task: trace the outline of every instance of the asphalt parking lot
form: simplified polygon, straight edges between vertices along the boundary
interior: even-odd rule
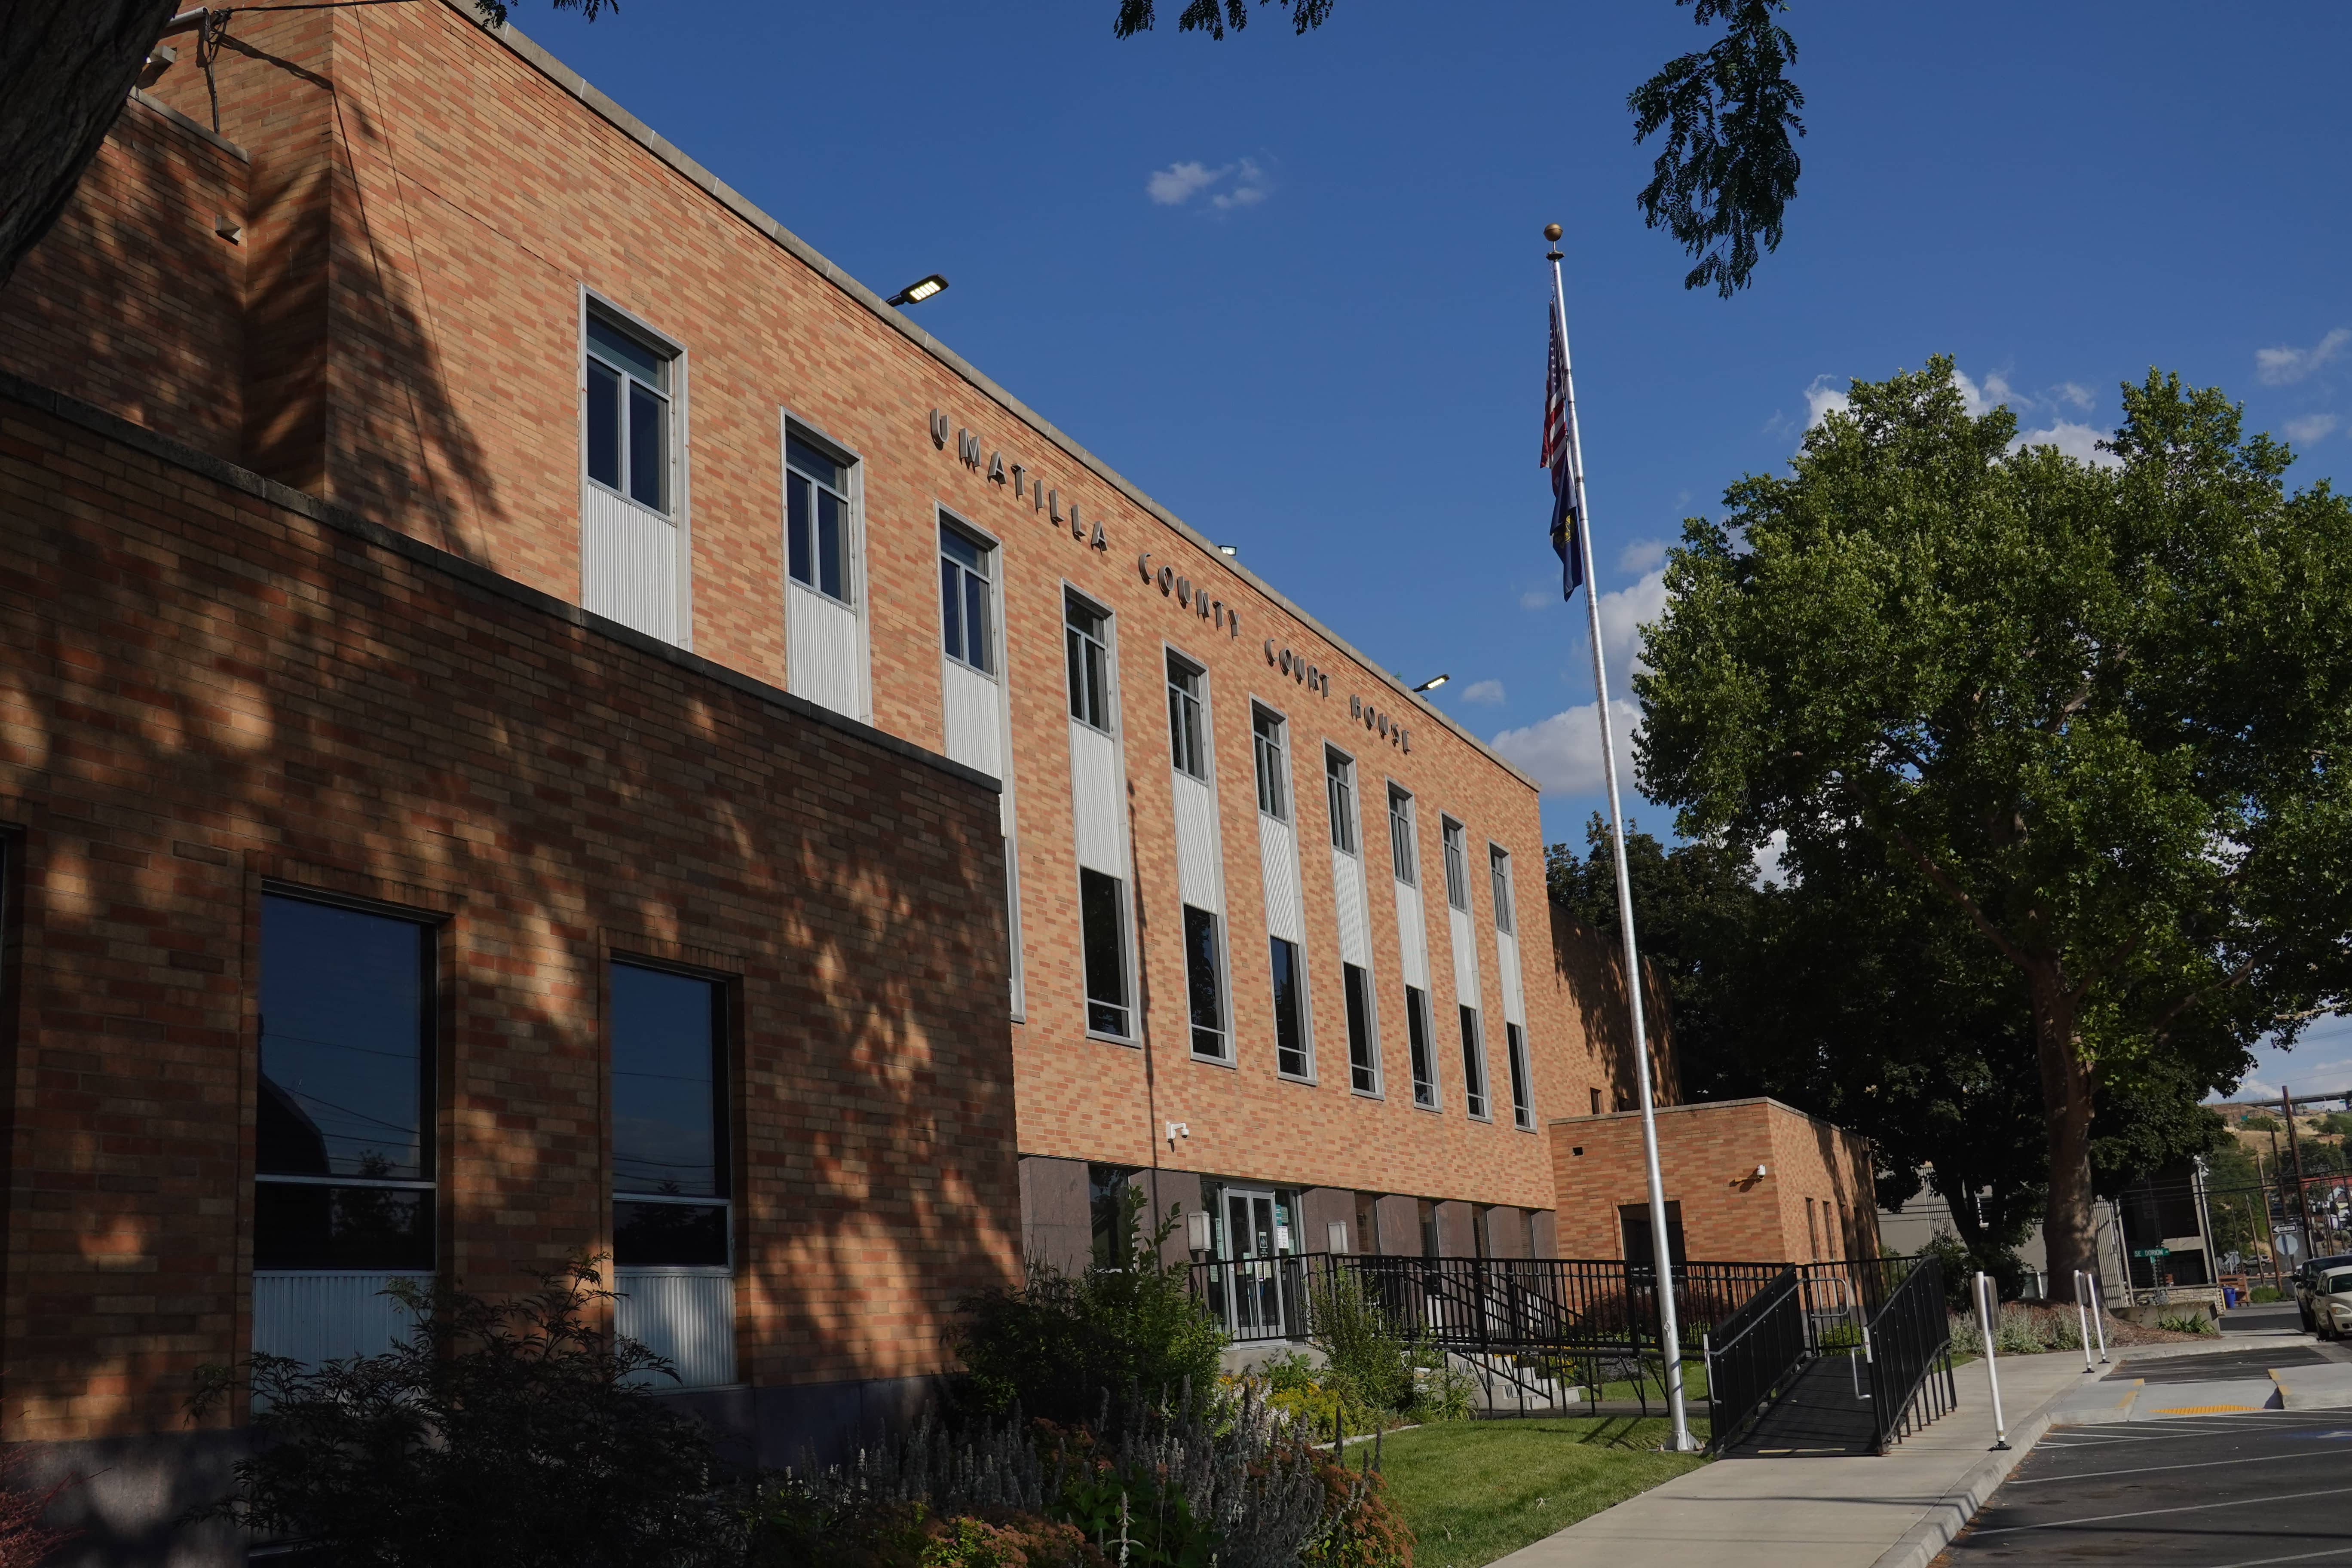
[[[2352,1409],[2301,1411],[2276,1410],[2061,1428],[2045,1436],[1990,1500],[1967,1532],[1937,1561],[1956,1568],[1988,1568],[1993,1564],[2071,1564],[2117,1563],[2201,1568],[2266,1568],[2270,1565],[2352,1563]]]

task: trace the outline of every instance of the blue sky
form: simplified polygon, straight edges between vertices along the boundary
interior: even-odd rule
[[[1845,384],[1950,353],[1975,392],[2078,451],[2116,423],[2117,382],[2161,365],[2244,400],[2250,424],[2292,440],[2302,482],[2342,472],[2352,446],[2352,227],[2340,81],[2352,14],[2325,5],[1803,4],[1790,14],[1810,133],[1786,243],[1736,300],[1682,289],[1683,255],[1634,210],[1651,152],[1633,146],[1623,95],[1664,59],[1707,39],[1670,0],[1594,5],[1339,0],[1329,24],[1302,39],[1276,8],[1221,43],[1173,31],[1174,0],[1156,35],[1114,40],[1116,0],[814,6],[634,0],[593,23],[522,0],[516,24],[835,261],[883,291],[937,269],[953,287],[919,310],[924,325],[1377,658],[1412,680],[1450,671],[1441,705],[1545,781],[1548,835],[1576,839],[1601,797],[1583,607],[1559,604],[1538,450],[1547,220],[1569,226],[1569,306],[1616,693],[1636,624],[1658,606],[1658,552],[1742,473],[1780,466],[1824,398]],[[2352,1089],[2352,1024],[2332,1019],[2287,1058],[2267,1052],[2254,1083]]]

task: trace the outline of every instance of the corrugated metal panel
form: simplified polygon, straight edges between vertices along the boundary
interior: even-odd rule
[[[1427,940],[1422,900],[1417,887],[1400,881],[1393,881],[1399,935],[1401,968],[1404,983],[1426,993],[1429,989]]]
[[[1302,943],[1296,850],[1292,826],[1260,812],[1258,819],[1267,934]]]
[[[1370,970],[1371,965],[1370,923],[1362,862],[1359,858],[1335,847],[1330,851],[1341,961]]]
[[[1450,926],[1457,1003],[1476,1007],[1480,1005],[1479,979],[1472,920],[1467,911],[1449,908]]]
[[[408,1311],[383,1292],[394,1279],[432,1279],[431,1273],[367,1272],[275,1273],[257,1271],[253,1280],[253,1352],[283,1356],[313,1365],[331,1360],[382,1352],[406,1336],[414,1321]]]
[[[678,1269],[645,1270],[620,1268],[615,1270],[614,1327],[617,1333],[642,1342],[674,1363],[680,1383],[675,1386],[661,1379],[658,1386],[712,1387],[735,1384],[734,1280],[730,1273]]]
[[[584,608],[665,641],[678,642],[678,555],[677,529],[671,521],[593,485],[583,488],[582,603]]]
[[[861,719],[864,713],[861,645],[857,615],[850,607],[793,583],[788,584],[786,610],[788,689],[796,695],[845,715]]]
[[[1499,931],[1496,934],[1502,995],[1502,1005],[1506,1022],[1518,1025],[1525,1028],[1526,1023],[1518,952],[1515,934]]]
[[[945,755],[992,776],[1002,775],[1001,755],[1003,736],[1001,689],[996,681],[957,660],[943,659],[942,694]]]
[[[1124,853],[1124,792],[1115,739],[1075,719],[1069,721],[1073,809],[1077,859],[1080,866],[1124,879],[1127,874]]]
[[[1180,898],[1185,904],[1221,915],[1224,912],[1222,892],[1222,852],[1214,799],[1209,784],[1171,769]]]

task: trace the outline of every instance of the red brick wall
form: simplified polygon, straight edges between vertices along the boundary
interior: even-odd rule
[[[17,984],[8,1001],[6,1280],[0,1297],[0,1437],[58,1439],[179,1428],[195,1366],[238,1357],[248,1342],[255,929],[264,879],[376,898],[443,919],[442,1265],[468,1288],[495,1289],[609,1241],[600,977],[614,951],[685,959],[740,976],[740,1368],[766,1386],[937,1371],[953,1302],[1013,1273],[1020,1242],[995,792],[950,769],[689,658],[587,626],[584,616],[298,497],[50,412],[39,394],[0,392],[0,637],[13,652],[0,687],[0,823],[16,829]]]
[[[1752,1100],[1663,1108],[1656,1116],[1660,1165],[1666,1199],[1680,1205],[1686,1253],[1692,1259],[1805,1262],[1877,1255],[1868,1140],[1768,1100]],[[1557,1121],[1549,1128],[1558,1193],[1558,1245],[1562,1257],[1612,1258],[1622,1256],[1619,1207],[1647,1202],[1641,1121],[1637,1113]],[[1819,1250],[1807,1226],[1807,1199],[1813,1201]]]
[[[862,456],[874,723],[928,748],[942,745],[935,511],[942,505],[1001,540],[1028,1012],[1014,1032],[1023,1151],[1313,1185],[1367,1188],[1538,1208],[1554,1201],[1542,1137],[1512,1129],[1501,995],[1483,853],[1490,838],[1514,855],[1537,1115],[1572,1114],[1622,1080],[1622,1009],[1577,977],[1612,973],[1604,947],[1548,927],[1536,789],[1076,455],[446,5],[419,5],[236,17],[222,75],[223,130],[255,156],[257,271],[266,252],[277,284],[253,292],[256,381],[268,417],[248,419],[247,452],[270,471],[559,598],[579,599],[578,299],[584,288],[642,317],[687,348],[695,651],[758,679],[784,685],[778,426],[784,407]],[[1086,1040],[1082,1025],[1059,605],[1066,579],[1117,613],[1147,1040],[1142,1050]],[[1177,899],[1160,675],[1163,638],[1209,668],[1239,1067],[1195,1064],[1185,1048]],[[1319,1085],[1278,1081],[1274,1066],[1248,726],[1252,693],[1290,715]],[[1358,758],[1387,1098],[1350,1096],[1325,813],[1316,778],[1327,738]],[[1441,1113],[1412,1110],[1382,808],[1391,776],[1418,797]],[[1465,1118],[1436,827],[1441,813],[1467,824],[1492,1123]],[[1105,531],[1099,551],[956,459],[952,430],[966,426]],[[1137,570],[1143,551],[1239,613],[1238,637],[1184,611]],[[1410,753],[1350,717],[1351,694],[1411,727]],[[1322,695],[1267,664],[1266,638],[1328,674]],[[201,103],[201,77],[179,68],[156,91]],[[929,437],[933,407],[951,419],[944,451]],[[1171,1119],[1192,1130],[1174,1149],[1160,1134]]]

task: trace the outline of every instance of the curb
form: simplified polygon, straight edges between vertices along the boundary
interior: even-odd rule
[[[2055,1410],[2064,1400],[2080,1392],[2080,1383],[2053,1393],[2010,1433],[2010,1450],[1986,1453],[1954,1486],[1930,1504],[1925,1515],[1873,1563],[1873,1568],[1925,1568],[1958,1535],[2000,1484],[2053,1426]]]

